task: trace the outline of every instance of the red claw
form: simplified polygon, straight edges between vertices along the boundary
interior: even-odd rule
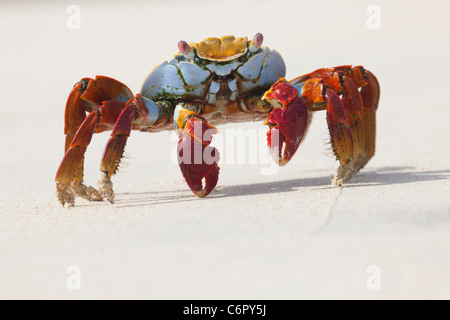
[[[178,162],[182,173],[189,187],[196,196],[201,197],[207,196],[215,187],[218,181],[219,171],[218,163],[220,156],[216,148],[209,146],[212,134],[216,132],[215,128],[210,127],[203,119],[193,118],[189,119],[178,143]]]
[[[282,166],[286,164],[292,157],[295,153],[303,138],[308,124],[308,113],[305,105],[302,99],[298,97],[298,91],[285,80],[281,79],[271,87],[262,98],[273,105],[274,109],[270,114],[268,118],[264,123],[269,125],[270,129],[267,134],[269,150],[275,162]]]

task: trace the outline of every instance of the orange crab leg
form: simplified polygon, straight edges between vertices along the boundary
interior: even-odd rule
[[[103,101],[112,100],[117,100],[126,103],[128,100],[133,99],[133,94],[129,88],[124,84],[112,78],[107,77],[103,76],[96,76],[94,80],[90,79],[85,91],[80,97],[80,98],[94,106],[101,105]]]
[[[353,159],[360,159],[361,161],[365,161],[366,154],[365,149],[365,137],[363,117],[363,104],[361,96],[356,85],[352,79],[348,77],[344,76],[343,78],[344,84],[344,90],[342,98],[343,104],[346,111],[348,115],[350,124],[350,129],[352,134],[353,150]]]
[[[343,91],[342,80],[342,76],[350,76],[358,87],[361,87],[367,84],[364,78],[363,72],[364,74],[365,70],[360,66],[353,67],[350,65],[341,66],[330,68],[325,68],[319,69],[310,73],[296,78],[289,82],[294,85],[298,83],[306,82],[307,80],[314,79],[320,79],[322,83],[323,83],[330,87],[339,94]]]
[[[66,202],[73,203],[73,195],[68,193],[66,187],[70,183],[74,193],[84,198],[91,200],[101,200],[101,195],[96,189],[83,185],[84,157],[79,158],[79,154],[84,154],[83,147],[78,145],[76,153],[72,143],[77,132],[86,118],[86,113],[91,113],[97,106],[101,106],[103,101],[116,100],[118,103],[108,103],[108,112],[104,113],[95,127],[95,132],[101,132],[107,130],[111,130],[115,121],[124,107],[126,101],[133,98],[132,92],[122,83],[114,79],[102,76],[96,76],[95,79],[88,78],[84,78],[75,84],[69,95],[66,105],[65,112],[65,122],[64,133],[66,134],[65,145],[65,154],[72,147],[67,159],[74,158],[76,161],[70,163],[60,167],[57,175],[64,183],[57,186],[58,197],[63,204]],[[71,180],[67,182],[67,175],[72,176],[72,171],[71,167],[77,167],[76,171]],[[84,143],[80,135],[76,143]]]
[[[80,99],[86,89],[88,84],[91,79],[85,78],[75,84],[69,96],[66,104],[65,113],[65,123],[64,132],[66,136],[65,141],[65,145],[64,152],[67,152],[74,137],[78,129],[85,119],[86,117],[86,102]],[[73,179],[76,184],[80,184],[83,179],[83,175],[84,159],[81,159],[78,169]]]
[[[133,98],[133,94],[125,85],[114,79],[102,76],[96,76],[96,79],[84,78],[75,84],[69,95],[66,105],[65,114],[65,123],[64,132],[66,136],[65,153],[69,147],[76,132],[86,117],[86,112],[91,112],[95,106],[102,105],[103,101],[114,100],[125,102]]]
[[[322,110],[322,105],[326,105],[327,121],[333,151],[337,159],[341,164],[333,181],[333,184],[340,185],[344,181],[350,178],[367,162],[366,159],[364,146],[365,140],[364,126],[362,118],[362,102],[360,94],[352,80],[343,76],[343,87],[342,100],[339,96],[333,89],[323,84],[316,77],[307,81],[309,85],[307,89],[303,92],[304,96],[310,97],[315,96],[315,101],[323,100],[325,103],[320,102],[314,110]],[[309,102],[312,106],[315,102]],[[316,82],[314,87],[313,82]]]
[[[99,120],[99,112],[95,110],[87,116],[78,130],[73,139],[66,152],[57,172],[55,182],[63,188],[70,184],[78,168],[86,150],[86,149],[90,142],[96,126]]]
[[[75,174],[81,163],[87,147],[89,145],[97,125],[109,126],[113,126],[120,112],[124,107],[125,103],[118,101],[112,100],[110,101],[105,101],[101,107],[94,108],[94,109],[85,119],[77,131],[68,148],[57,172],[55,180],[58,185],[63,188],[67,187],[71,182]]]
[[[361,67],[341,66],[342,67],[320,69],[291,81],[292,86],[301,87],[303,100],[310,111],[327,110],[327,121],[334,153],[341,165],[332,183],[339,185],[344,181],[350,178],[363,167],[374,154],[375,144],[375,113],[379,97],[379,87],[376,78],[368,71]],[[362,87],[361,92],[357,88]]]
[[[327,106],[327,121],[333,149],[335,155],[342,165],[349,163],[353,158],[353,153],[354,147],[352,134],[350,126],[350,119],[347,111],[342,101],[339,97],[333,90],[329,89],[326,94],[326,97],[328,101]]]
[[[112,127],[120,112],[124,107],[125,103],[113,100],[104,102],[102,106],[94,109],[85,119],[77,131],[68,148],[58,169],[55,180],[57,187],[57,195],[59,200],[63,205],[68,202],[71,206],[74,202],[74,193],[91,201],[102,200],[102,196],[95,188],[86,186],[82,183],[83,171],[84,155],[94,132],[98,128],[104,131],[106,127]],[[72,188],[68,188],[70,184]]]
[[[126,102],[133,97],[132,92],[122,83],[112,78],[101,76],[96,76],[95,79],[88,78],[84,78],[75,84],[69,95],[66,105],[65,112],[65,123],[64,132],[66,136],[64,152],[67,152],[77,131],[86,117],[86,112],[91,112],[97,106],[102,105],[103,101],[110,100],[116,100]],[[76,173],[73,178],[73,182],[78,185],[82,185],[83,175],[84,158],[82,158],[79,163]],[[96,132],[100,132],[106,130],[111,129],[109,125],[104,126],[101,122],[96,128]],[[114,113],[106,113],[106,116]],[[80,190],[83,192],[83,185]]]
[[[366,151],[367,161],[372,158],[375,152],[376,128],[376,112],[378,105],[380,93],[380,89],[379,84],[375,76],[369,71],[365,70],[366,80],[368,84],[361,89],[361,94],[363,105],[364,112],[363,116],[363,120],[365,127],[365,147]]]
[[[106,145],[100,168],[102,174],[99,179],[99,190],[103,197],[105,197],[109,202],[114,203],[114,197],[115,197],[111,180],[112,175],[116,172],[123,154],[127,140],[130,135],[133,121],[136,117],[138,113],[133,102],[127,104],[118,117],[113,130],[111,136]]]
[[[111,118],[107,123],[114,123],[113,130],[107,143],[104,152],[101,164],[101,171],[107,174],[109,178],[116,172],[126,144],[127,140],[130,135],[132,129],[140,129],[140,123],[146,125],[146,121],[149,111],[141,94],[137,94],[134,100],[129,100],[123,109],[122,108],[117,116]],[[137,120],[136,128],[133,128],[133,124],[134,120]]]
[[[81,98],[87,87],[88,82],[93,79],[85,78],[75,84],[69,96],[66,104],[65,115],[65,122],[64,133],[66,136],[65,149],[65,153],[69,147],[76,132],[86,117],[86,112],[85,103]]]
[[[136,111],[133,104],[128,104],[123,110],[117,119],[113,130],[111,136],[106,145],[100,168],[103,172],[107,173],[108,177],[111,177],[116,171],[123,153],[127,140],[130,135],[133,121],[136,116]]]

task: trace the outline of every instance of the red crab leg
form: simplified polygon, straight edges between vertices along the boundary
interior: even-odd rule
[[[112,186],[111,178],[116,172],[123,154],[126,143],[132,130],[139,130],[164,124],[168,122],[167,114],[163,115],[160,114],[161,109],[152,101],[143,97],[141,94],[137,94],[134,100],[128,101],[125,107],[118,117],[110,137],[105,148],[100,168],[102,173],[98,181],[99,185],[99,189],[103,197],[112,203],[114,202],[114,192]]]
[[[133,97],[132,93],[125,85],[114,79],[102,76],[98,76],[94,79],[88,78],[84,78],[75,84],[69,95],[66,105],[65,112],[65,121],[64,132],[66,136],[65,143],[65,153],[69,149],[74,136],[86,117],[86,112],[91,112],[95,106],[102,105],[102,101],[111,100],[117,100],[125,102]],[[87,199],[93,200],[97,200],[101,198],[98,192],[92,187],[87,187],[82,183],[83,177],[84,157],[80,162],[77,170],[73,178],[72,183],[75,193]],[[96,127],[95,132],[100,132],[106,130],[110,130],[112,125],[107,121],[102,120]],[[102,125],[104,121],[106,125]]]
[[[75,135],[68,148],[57,172],[55,180],[61,187],[65,187],[70,184],[81,161],[88,145],[94,132],[95,127],[99,120],[99,111],[95,110],[88,115],[85,119]]]
[[[344,85],[344,89],[342,97],[344,108],[348,115],[350,124],[350,129],[352,134],[353,150],[353,155],[354,159],[364,162],[366,157],[365,144],[365,137],[363,117],[363,104],[361,96],[356,85],[352,79],[344,75],[343,79]]]
[[[262,99],[272,105],[273,109],[264,124],[269,125],[270,129],[267,134],[269,149],[274,160],[279,165],[285,165],[292,157],[301,143],[306,131],[310,120],[310,116],[302,99],[298,95],[298,91],[285,80],[282,78],[273,85],[264,95]]]
[[[360,95],[352,80],[342,75],[338,85],[333,88],[324,84],[321,78],[312,78],[306,81],[303,87],[303,97],[311,109],[318,110],[326,108],[327,116],[327,122],[334,154],[341,164],[333,182],[335,184],[339,184],[348,179],[353,175],[361,168],[362,159],[365,159],[364,140],[364,128],[362,118],[362,103]],[[334,89],[342,92],[342,100]],[[328,81],[329,85],[332,82]]]
[[[114,203],[114,193],[112,187],[111,177],[116,172],[123,154],[127,140],[130,135],[133,121],[137,115],[136,107],[134,103],[128,103],[117,119],[113,130],[105,148],[100,169],[103,174],[99,179],[99,189],[101,193],[110,203]]]
[[[78,169],[82,162],[86,149],[90,142],[96,128],[97,124],[107,125],[112,126],[125,105],[123,102],[113,100],[109,101],[105,101],[102,106],[95,108],[85,119],[77,131],[68,148],[58,169],[55,179],[57,186],[58,198],[63,205],[67,202],[73,204],[73,196],[68,195],[65,189],[72,181]],[[100,199],[90,199],[93,200],[101,200],[101,196]]]
[[[85,78],[80,81],[76,83],[69,95],[66,105],[65,114],[65,123],[64,132],[66,136],[65,142],[65,146],[64,153],[68,150],[73,139],[78,129],[83,122],[86,117],[86,103],[81,98],[81,96],[85,91],[90,80],[93,79]],[[80,184],[83,179],[83,173],[84,159],[82,159],[73,180],[74,180],[75,184]]]
[[[180,138],[178,144],[178,162],[183,176],[192,192],[199,197],[205,197],[214,189],[218,181],[219,171],[218,163],[220,155],[216,148],[209,146],[211,142],[213,134],[217,133],[217,129],[209,125],[206,120],[201,117],[194,112],[180,107],[176,114],[176,121],[180,134]]]
[[[132,104],[128,104],[123,110],[117,119],[113,130],[111,136],[106,145],[103,156],[100,169],[104,172],[110,177],[114,174],[117,169],[120,160],[127,140],[131,132],[132,122],[136,115],[136,112]]]
[[[65,123],[64,132],[66,135],[65,152],[67,151],[74,136],[79,127],[86,117],[86,113],[85,102],[81,99],[81,95],[83,95],[86,89],[88,84],[92,79],[85,78],[75,84],[69,96],[66,104],[65,115]]]
[[[337,83],[342,82],[346,83],[347,79],[351,79],[356,88],[361,88],[360,94],[362,101],[363,110],[360,114],[364,124],[364,153],[366,158],[363,162],[362,166],[374,155],[375,149],[376,116],[376,112],[378,105],[380,93],[380,89],[378,81],[374,75],[370,71],[366,70],[361,66],[357,66],[353,67],[349,66],[343,66],[334,68],[318,70],[324,78],[324,83],[335,90],[339,94],[343,93],[342,99],[345,99],[345,92],[349,93],[353,91],[350,101],[359,100],[358,94],[355,89],[345,86],[345,88]],[[325,70],[331,71],[327,76]]]
[[[85,101],[90,103],[95,106],[101,105],[103,101],[112,100],[117,100],[125,103],[134,97],[130,89],[124,84],[112,78],[107,77],[103,76],[96,76],[94,80],[89,81],[88,85],[85,92],[81,97]]]
[[[379,84],[375,76],[368,70],[364,70],[365,77],[368,84],[361,89],[361,95],[364,109],[363,120],[365,127],[365,145],[366,151],[367,161],[372,158],[375,152],[376,124],[376,112],[378,105],[380,93],[380,89]]]
[[[344,181],[350,178],[364,166],[373,155],[375,139],[375,110],[378,103],[379,89],[376,79],[372,74],[360,67],[341,66],[336,68],[320,69],[308,75],[300,77],[291,81],[293,85],[303,82],[302,95],[310,110],[327,110],[327,121],[334,153],[341,164],[332,183],[340,185]],[[363,87],[360,94],[358,87]]]
[[[329,89],[326,94],[327,102],[327,122],[334,154],[343,166],[354,159],[353,154],[354,147],[352,133],[350,126],[351,125],[350,118],[343,102],[335,92],[331,89]]]

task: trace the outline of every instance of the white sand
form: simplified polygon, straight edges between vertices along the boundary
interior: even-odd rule
[[[81,3],[81,30],[68,30],[66,7],[72,3],[0,4],[0,85],[2,96],[0,112],[0,298],[211,298],[275,299],[323,298],[450,298],[450,152],[448,80],[450,72],[450,27],[446,13],[449,8],[447,2],[404,2],[376,1],[381,9],[381,30],[369,30],[366,25],[368,3],[357,1],[342,8],[332,1],[317,5],[301,5],[297,2],[235,2],[208,4],[200,2],[176,2],[176,9],[168,9],[174,2],[148,4],[128,1],[129,6]],[[262,176],[259,165],[222,165],[218,187],[208,198],[198,199],[191,193],[170,156],[175,143],[169,132],[156,134],[133,133],[127,148],[127,164],[114,179],[116,203],[90,203],[77,197],[75,208],[61,208],[54,193],[54,175],[62,157],[64,104],[72,85],[83,77],[99,74],[115,77],[137,92],[147,73],[160,62],[173,56],[178,40],[197,41],[206,37],[230,34],[253,36],[258,31],[265,35],[265,44],[281,51],[288,66],[288,79],[321,67],[345,64],[362,64],[378,76],[382,92],[378,115],[377,153],[364,170],[342,188],[330,187],[330,181],[338,165],[326,150],[327,132],[324,114],[316,115],[305,141],[293,160],[276,175]],[[95,186],[102,152],[108,133],[95,136],[87,154],[85,182]],[[81,290],[67,289],[67,268],[72,265],[80,266]],[[381,272],[381,289],[369,291],[367,267],[377,265]],[[222,132],[226,128],[264,128],[260,123],[218,127]]]

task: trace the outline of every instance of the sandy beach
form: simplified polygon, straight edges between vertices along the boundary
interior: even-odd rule
[[[448,95],[450,28],[447,2],[349,1],[344,7],[330,0],[316,4],[280,0],[243,2],[189,1],[107,3],[103,2],[1,2],[0,7],[0,84],[2,100],[0,110],[0,299],[450,299],[450,105]],[[231,160],[222,164],[217,188],[206,198],[196,198],[189,189],[172,157],[176,143],[172,132],[149,133],[133,132],[128,142],[123,167],[113,179],[117,202],[89,202],[77,197],[75,207],[63,208],[56,199],[54,177],[64,151],[64,106],[71,88],[80,78],[104,74],[124,82],[135,94],[152,68],[175,55],[178,41],[197,42],[209,36],[235,35],[253,37],[258,31],[264,35],[264,44],[281,52],[286,63],[288,80],[322,67],[350,64],[363,65],[377,76],[382,89],[377,119],[377,148],[375,156],[359,174],[339,188],[330,184],[338,165],[331,153],[324,111],[315,114],[306,138],[290,163],[273,174],[262,174],[269,165],[264,160],[239,164]],[[101,156],[110,133],[96,134],[86,154],[85,183],[96,186]],[[225,134],[229,130],[268,130],[262,123],[225,124],[217,128]],[[72,5],[79,9],[79,20],[73,20]]]

